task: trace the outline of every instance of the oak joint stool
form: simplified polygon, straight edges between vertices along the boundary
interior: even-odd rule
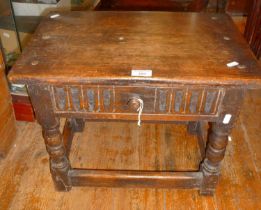
[[[237,30],[230,18],[224,14],[208,14],[160,12],[66,12],[47,16],[39,26],[30,43],[13,68],[9,76],[10,82],[26,84],[38,121],[42,127],[47,151],[50,157],[50,169],[56,189],[60,191],[69,191],[72,186],[139,187],[182,188],[198,188],[201,194],[214,194],[220,172],[220,164],[224,157],[229,135],[240,110],[245,90],[252,88],[261,88],[261,72],[257,61],[252,54],[246,42]],[[147,122],[186,122],[189,132],[198,136],[201,154],[203,159],[197,171],[188,172],[112,170],[77,169],[70,167],[69,152],[74,133],[83,131],[85,120],[113,120],[130,121],[140,124]],[[67,118],[63,133],[59,132],[60,118]],[[211,128],[207,141],[205,127],[208,122]]]

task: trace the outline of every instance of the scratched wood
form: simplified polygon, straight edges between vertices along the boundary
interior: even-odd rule
[[[56,18],[47,17],[42,21],[27,48],[19,58],[10,73],[9,78],[11,82],[27,84],[51,83],[56,84],[79,84],[98,83],[99,85],[109,83],[109,85],[123,83],[128,85],[140,83],[153,84],[157,83],[180,84],[234,85],[248,87],[259,87],[261,83],[261,76],[260,67],[254,59],[252,53],[243,37],[239,34],[230,17],[224,14],[154,12],[85,12],[74,12],[62,13]],[[153,77],[136,78],[131,76],[131,69],[153,69]],[[235,60],[241,64],[238,68],[228,68],[226,64]]]
[[[200,196],[196,190],[139,189],[123,188],[105,188],[75,187],[68,193],[60,193],[55,191],[49,172],[48,156],[44,145],[40,127],[37,123],[18,122],[18,134],[12,149],[6,159],[0,161],[0,210],[12,209],[16,210],[25,209],[111,209],[115,210],[120,209],[176,209],[180,210],[195,209],[223,210],[230,209],[261,209],[261,157],[259,153],[261,146],[260,137],[261,113],[260,115],[261,106],[260,91],[255,90],[248,93],[239,119],[232,134],[232,140],[228,146],[226,156],[223,162],[221,180],[213,197]],[[185,125],[153,124],[143,124],[140,129],[133,123],[110,123],[108,127],[106,123],[91,122],[86,124],[84,133],[75,136],[71,152],[72,166],[77,167],[133,169],[181,169],[185,167],[193,169],[197,167],[200,154],[195,137],[186,133]]]

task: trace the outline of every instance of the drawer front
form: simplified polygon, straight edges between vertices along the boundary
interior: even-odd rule
[[[55,113],[77,113],[100,114],[100,113],[113,114],[117,113],[121,114],[137,114],[137,110],[143,102],[143,114],[168,115],[182,115],[187,116],[191,115],[196,116],[198,115],[203,116],[213,116],[218,114],[218,108],[224,94],[224,89],[215,87],[189,86],[157,87],[137,87],[115,86],[87,86],[78,85],[74,86],[55,86],[51,87],[51,91]]]

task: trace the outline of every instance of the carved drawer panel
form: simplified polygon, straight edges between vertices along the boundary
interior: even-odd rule
[[[99,113],[136,113],[140,105],[140,99],[144,103],[143,113],[154,114],[186,115],[216,115],[218,111],[218,107],[222,99],[224,90],[219,88],[211,88],[190,86],[174,87],[136,87],[114,86],[83,86],[80,85],[76,86],[55,86],[51,88],[52,96],[56,114],[57,113],[70,113],[74,112]]]
[[[205,90],[204,88],[198,88],[200,89],[195,88],[191,89],[189,88],[185,88],[187,89],[173,89],[172,106],[172,113],[183,114],[181,113],[187,114],[191,114],[212,115],[216,114],[218,107],[222,94],[222,90],[216,89],[209,89]]]

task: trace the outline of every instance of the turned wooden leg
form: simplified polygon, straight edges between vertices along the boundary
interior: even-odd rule
[[[70,168],[70,164],[68,158],[67,158],[62,136],[59,129],[59,119],[55,116],[52,104],[50,89],[48,86],[37,86],[30,85],[28,88],[28,92],[30,96],[33,107],[34,108],[37,120],[42,127],[44,140],[45,140],[46,148],[49,155],[50,169],[55,186],[57,190],[62,191],[69,191],[71,188],[71,180],[69,176],[68,176]]]
[[[220,166],[225,154],[226,147],[228,142],[228,136],[231,132],[233,126],[239,114],[240,108],[243,100],[244,92],[239,89],[230,89],[226,91],[223,100],[223,102],[220,108],[220,117],[216,122],[212,122],[210,127],[210,131],[206,148],[206,152],[205,157],[200,167],[201,172],[202,171],[203,175],[202,186],[201,184],[200,194],[207,195],[211,195],[214,193],[218,180],[220,172]]]
[[[192,134],[194,134],[192,135],[197,134],[199,126],[199,122],[197,120],[196,122],[190,121],[187,126],[187,129],[188,133]]]
[[[69,191],[71,188],[71,181],[69,176],[68,175],[70,168],[70,164],[68,159],[66,155],[66,151],[63,143],[63,139],[61,134],[59,130],[59,124],[57,119],[57,123],[52,126],[47,125],[43,125],[43,134],[46,146],[47,151],[50,157],[50,170],[55,186],[58,191]]]
[[[221,126],[217,123],[212,123],[212,127],[210,133],[208,142],[206,150],[206,157],[205,157],[203,162],[201,165],[201,170],[203,173],[203,179],[202,186],[200,190],[200,194],[207,195],[211,195],[214,193],[218,180],[218,179],[220,172],[220,164],[224,157],[228,139],[229,130]]]

